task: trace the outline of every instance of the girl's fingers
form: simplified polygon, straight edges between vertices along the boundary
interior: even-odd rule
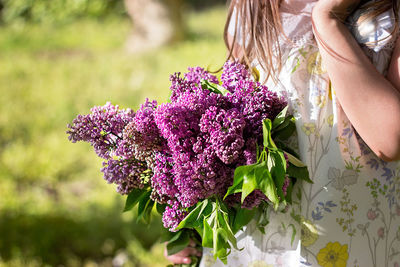
[[[166,258],[174,264],[190,264],[191,262],[191,261],[190,257],[185,257],[173,255],[174,256],[168,256],[170,257]]]
[[[190,256],[195,256],[200,257],[202,254],[202,252],[192,247],[188,247],[173,255],[168,256],[167,250],[165,248],[164,253],[165,258],[175,264],[190,264],[191,261]]]
[[[184,256],[188,256],[192,255],[195,256],[199,256],[199,252],[201,257],[201,251],[197,250],[196,248],[188,247],[186,248],[185,249],[181,251],[174,255]]]
[[[196,247],[196,244],[194,240],[192,239],[191,239],[188,246],[191,247]]]

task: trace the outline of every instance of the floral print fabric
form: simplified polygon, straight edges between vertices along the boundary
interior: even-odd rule
[[[316,45],[308,42],[303,45],[290,48],[285,51],[285,64],[280,76],[278,85],[268,80],[267,85],[287,97],[292,111],[296,118],[298,140],[294,140],[292,145],[296,145],[303,161],[308,165],[313,184],[299,182],[295,185],[293,206],[285,213],[270,213],[270,221],[263,235],[253,223],[237,234],[239,248],[245,248],[240,251],[233,250],[228,259],[228,266],[240,267],[295,266],[352,267],[398,267],[400,263],[400,162],[387,163],[376,157],[358,135],[347,118],[335,96],[335,89],[331,85]],[[382,74],[386,71],[392,52],[392,45],[386,45],[377,52],[365,47],[365,51]],[[209,267],[225,266],[219,261],[215,261],[210,251],[206,249],[200,266]],[[292,233],[296,237],[292,243]]]

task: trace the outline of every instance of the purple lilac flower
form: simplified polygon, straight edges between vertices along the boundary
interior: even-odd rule
[[[118,147],[118,143],[122,140],[122,132],[125,126],[133,119],[134,113],[131,109],[121,110],[118,106],[114,106],[108,101],[106,105],[93,107],[90,114],[86,115],[78,115],[73,121],[72,125],[68,125],[69,130],[67,132],[69,135],[69,140],[73,142],[84,141],[91,143],[99,157],[106,159],[110,158],[110,152],[114,149]]]
[[[243,156],[244,162],[240,165],[249,165],[253,164],[257,162],[257,139],[253,138],[250,138],[246,140],[246,142],[245,147],[243,151]]]
[[[236,109],[225,110],[212,106],[204,113],[200,121],[200,128],[202,132],[210,134],[210,143],[219,159],[226,164],[232,164],[242,153],[242,149],[244,145],[243,130],[245,126],[245,121],[241,113]]]
[[[228,61],[224,64],[223,69],[223,71],[221,77],[222,86],[232,92],[236,91],[238,88],[238,83],[239,81],[248,80],[250,79],[250,75],[245,66],[241,64],[237,61]]]
[[[219,84],[217,77],[211,74],[203,68],[199,67],[193,67],[195,68],[190,67],[188,68],[189,72],[184,74],[185,79],[190,82],[192,82],[196,84],[198,84],[202,81],[200,80],[206,80],[212,83]]]
[[[289,168],[290,164],[289,159],[286,153],[284,153],[284,157],[286,162],[286,169]]]
[[[178,97],[183,93],[186,92],[190,92],[195,88],[200,88],[201,86],[192,82],[186,80],[180,75],[182,74],[178,72],[170,76],[171,85],[170,90],[171,90],[171,94],[170,98],[171,102],[175,102]]]
[[[181,160],[188,154],[179,155],[183,158],[176,160],[174,167],[175,176],[174,178],[174,182],[180,192],[177,194],[177,198],[180,203],[183,207],[189,207],[194,205],[200,200],[204,199],[207,193],[204,188],[202,180],[203,176],[199,171],[199,167],[197,162],[193,159],[187,160]]]
[[[140,177],[147,168],[146,163],[132,159],[110,159],[106,162],[103,162],[103,167],[101,170],[104,175],[104,179],[109,183],[113,183],[118,185],[117,190],[121,195],[129,194],[132,189],[137,188],[144,188],[144,182]]]
[[[175,230],[178,225],[187,214],[181,207],[177,201],[171,201],[164,211],[162,218],[163,224],[165,228],[170,229],[170,231],[177,231]]]
[[[260,205],[262,201],[266,201],[269,199],[259,190],[255,190],[248,196],[247,196],[242,204],[242,208],[244,208],[251,209]]]
[[[135,158],[142,161],[146,161],[150,168],[154,163],[154,152],[163,150],[165,146],[165,141],[162,137],[154,119],[154,111],[157,107],[157,102],[155,101],[150,102],[147,98],[146,101],[137,111],[132,121],[125,128],[123,132],[123,140],[119,148],[117,155]]]
[[[227,62],[224,66],[221,78],[222,86],[232,92],[226,96],[205,90],[201,86],[202,79],[218,85],[218,78],[201,68],[189,68],[189,72],[181,76],[179,72],[171,76],[171,102],[157,106],[157,102],[147,100],[135,114],[130,110],[122,110],[108,103],[103,107],[95,107],[89,115],[77,117],[69,128],[70,140],[74,142],[82,140],[89,142],[93,145],[98,155],[108,160],[102,170],[107,181],[118,185],[118,191],[122,194],[127,194],[134,188],[141,188],[149,183],[152,188],[151,198],[159,203],[167,203],[168,205],[163,215],[163,222],[165,227],[173,231],[186,214],[185,208],[193,206],[199,201],[215,195],[224,196],[228,187],[232,184],[234,171],[237,166],[256,163],[256,147],[261,144],[262,120],[266,118],[273,119],[287,103],[263,86],[253,80],[245,67],[237,62]],[[257,189],[244,200],[243,208],[251,208],[257,206],[263,201],[268,199]],[[240,193],[227,198],[232,205],[240,203]],[[152,176],[149,181],[143,180],[143,173],[149,171]],[[283,191],[286,192],[290,181],[285,180]]]
[[[283,191],[283,193],[286,197],[288,186],[289,188],[290,183],[290,179],[287,175],[285,178],[285,179],[282,189]]]
[[[207,80],[213,83],[218,83],[218,79],[213,75],[206,71],[200,67],[196,67],[194,68],[188,68],[189,72],[184,74],[184,77],[181,77],[181,74],[179,72],[174,74],[170,76],[171,85],[170,90],[172,91],[170,99],[171,99],[171,102],[175,102],[179,96],[183,93],[189,93],[197,89],[201,89],[200,80]]]
[[[255,207],[259,206],[263,201],[268,201],[268,199],[260,190],[256,190],[252,192],[252,193],[248,195],[240,206],[241,208],[252,209]],[[241,201],[241,194],[240,195],[239,193],[228,196],[225,201],[229,206],[237,206]]]
[[[151,179],[151,184],[153,191],[157,193],[157,197],[156,195],[152,196],[160,203],[165,203],[167,200],[172,199],[178,194],[178,190],[174,182],[174,176],[173,167],[174,165],[173,158],[163,153],[155,153],[155,162],[153,171],[154,175]]]
[[[233,174],[233,170],[218,160],[217,156],[212,156],[212,153],[208,153],[210,149],[206,149],[203,153],[188,161],[183,161],[177,160],[174,169],[175,174],[174,181],[179,191],[177,198],[183,207],[188,207],[192,206],[198,202],[215,194],[223,196],[232,180]]]
[[[167,104],[162,104],[155,110],[154,115],[154,119],[156,124],[160,131],[162,137],[167,140],[169,148],[174,155],[177,155],[186,151],[190,151],[192,146],[196,139],[196,135],[199,131],[199,127],[198,124],[199,118],[189,110],[186,107],[169,103],[165,103]]]
[[[236,86],[233,90],[232,88],[232,93],[227,96],[227,97],[234,107],[238,108],[242,110],[245,105],[248,98],[251,97],[252,93],[256,90],[256,82],[250,79],[246,80],[240,80],[236,82]]]
[[[215,194],[222,196],[226,193],[226,189],[231,185],[233,178],[233,174],[234,168],[223,163],[218,157],[216,152],[211,145],[206,145],[202,153],[197,154],[197,159],[198,173],[202,174],[202,182],[205,193],[207,197]],[[205,137],[205,144],[211,143]]]
[[[247,133],[252,135],[261,137],[262,131],[262,121],[268,118],[272,120],[276,117],[279,113],[287,104],[284,100],[278,97],[275,92],[270,91],[267,87],[259,84],[258,83],[256,88],[253,92],[246,95],[242,100],[244,104],[243,105],[241,111],[243,115],[246,119],[247,125]]]
[[[173,103],[177,106],[181,106],[186,108],[190,112],[199,117],[203,114],[208,107],[213,106],[226,104],[226,100],[219,94],[211,93],[210,91],[200,88],[196,88],[190,92],[184,92],[178,97],[176,99]]]
[[[150,136],[149,138],[156,138],[159,136],[159,132],[154,122],[154,117],[153,113],[154,111],[157,107],[157,101],[154,100],[150,102],[149,99],[146,99],[145,103],[141,105],[139,109],[137,110],[133,121],[135,122],[137,131],[144,133]]]

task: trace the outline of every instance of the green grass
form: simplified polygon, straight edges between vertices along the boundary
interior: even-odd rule
[[[131,30],[131,23],[127,19],[117,18],[100,21],[83,20],[59,27],[32,25],[0,28],[0,215],[0,266],[36,266],[62,264],[69,266],[78,266],[97,262],[107,266],[118,251],[126,251],[132,266],[153,266],[151,259],[158,260],[162,257],[159,246],[154,249],[155,257],[150,257],[148,251],[157,238],[157,231],[152,235],[145,236],[140,226],[132,223],[134,214],[121,214],[124,198],[116,194],[114,186],[105,184],[100,172],[101,163],[88,144],[73,144],[67,141],[66,126],[78,113],[88,113],[91,106],[104,104],[108,101],[121,106],[135,109],[147,98],[165,102],[169,94],[169,75],[177,71],[184,72],[188,66],[202,66],[217,69],[223,64],[226,54],[222,39],[222,34],[225,17],[224,7],[188,14],[189,37],[181,42],[142,54],[127,54],[124,49],[124,43]]]

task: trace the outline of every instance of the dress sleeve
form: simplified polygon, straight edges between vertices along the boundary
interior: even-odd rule
[[[348,26],[357,41],[362,45],[367,47],[375,52],[378,52],[385,47],[393,42],[395,38],[392,33],[396,26],[395,24],[396,22],[395,16],[393,10],[386,11],[375,18],[371,20],[366,21],[359,24],[357,22],[361,15],[363,14],[361,10],[356,10],[347,20]]]

